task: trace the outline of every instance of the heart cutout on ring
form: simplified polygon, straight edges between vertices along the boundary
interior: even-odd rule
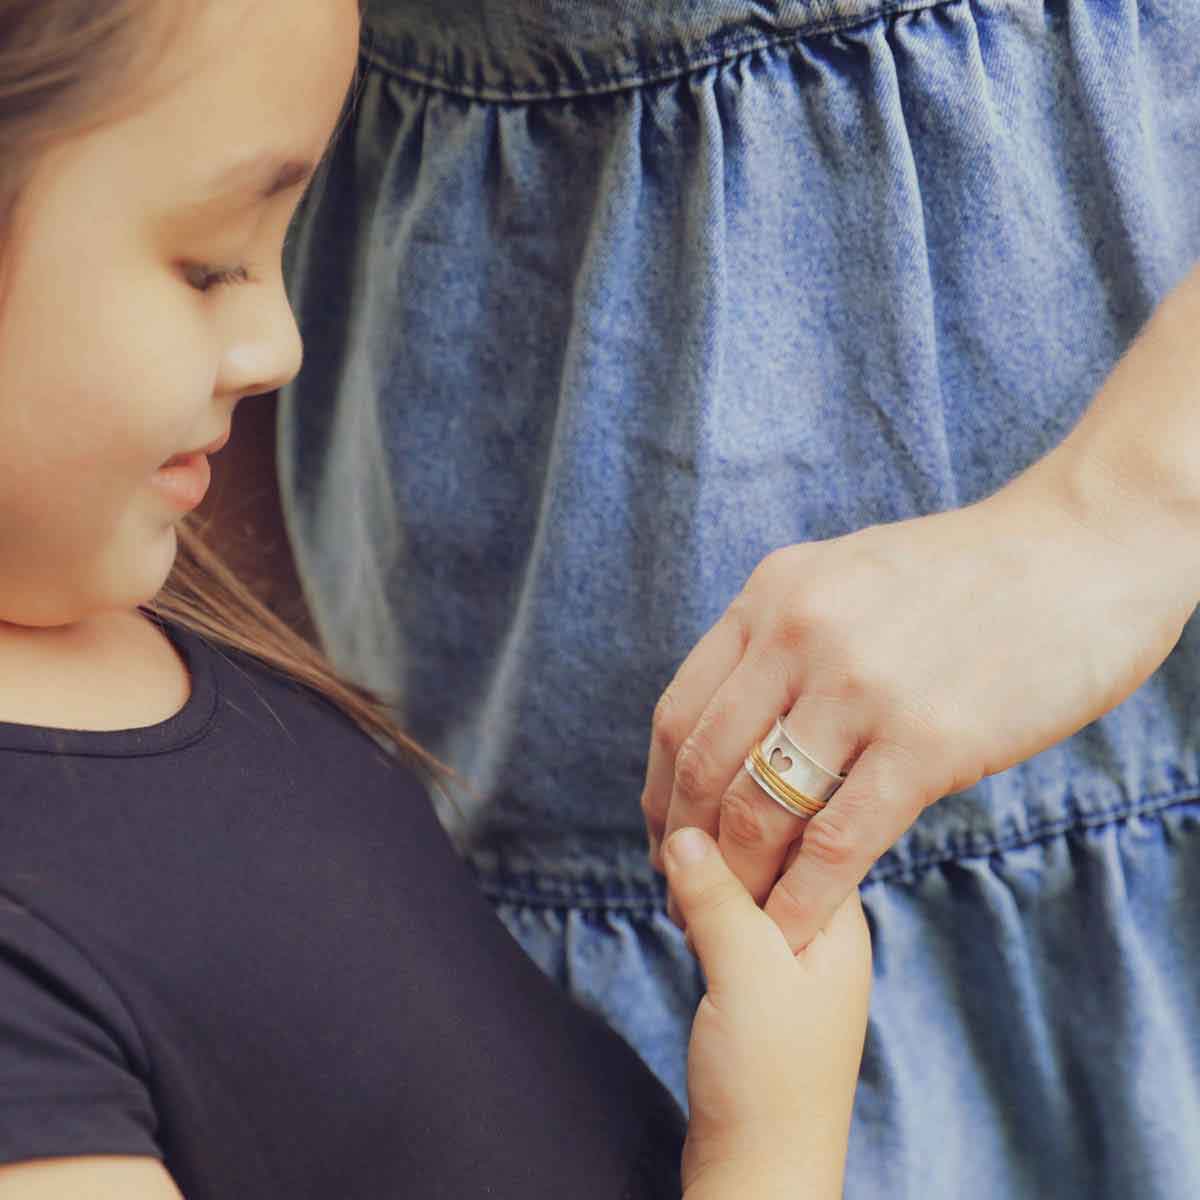
[[[769,764],[772,769],[778,772],[785,772],[793,766],[793,761],[791,757],[787,756],[781,748],[777,746],[772,751],[769,760]]]

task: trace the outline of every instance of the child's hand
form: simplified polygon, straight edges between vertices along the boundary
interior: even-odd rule
[[[691,1118],[682,1165],[686,1200],[758,1200],[778,1196],[791,1200],[840,1197],[853,1097],[865,1033],[871,972],[870,941],[857,890],[842,904],[826,928],[803,950],[794,956],[781,930],[759,909],[706,834],[688,828],[667,840],[665,858],[668,881],[706,975],[708,990],[697,1011],[689,1049],[688,1083]],[[685,855],[694,845],[701,853],[692,861]]]

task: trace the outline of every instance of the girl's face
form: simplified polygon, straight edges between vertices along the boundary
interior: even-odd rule
[[[4,249],[8,274],[0,319],[0,626],[51,626],[146,602],[161,588],[176,555],[175,524],[194,501],[171,489],[182,473],[158,470],[173,457],[212,445],[226,434],[239,399],[278,388],[300,368],[301,344],[280,276],[283,239],[307,178],[302,165],[318,161],[340,115],[357,59],[358,0],[203,0],[155,69],[168,84],[135,113],[46,152],[26,193],[16,243]]]

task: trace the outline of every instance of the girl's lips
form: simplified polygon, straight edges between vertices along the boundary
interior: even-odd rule
[[[227,429],[224,434],[206,446],[178,454],[169,459],[162,465],[161,470],[184,464],[194,459],[197,455],[208,456],[215,454],[225,447],[231,436],[231,430]]]
[[[184,512],[190,512],[199,506],[204,499],[211,482],[211,467],[206,455],[200,451],[176,456],[153,474],[152,483],[168,503]]]
[[[230,441],[231,431],[228,427],[223,434],[205,447],[175,455],[164,463],[152,476],[152,483],[168,503],[183,512],[190,512],[202,503],[211,483],[211,467],[207,456],[218,452]]]

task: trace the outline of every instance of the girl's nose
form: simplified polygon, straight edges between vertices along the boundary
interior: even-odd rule
[[[277,279],[270,284],[248,287],[238,299],[236,314],[230,312],[231,322],[220,364],[216,390],[221,395],[249,396],[274,391],[292,380],[299,371],[303,354],[301,337],[281,279]]]

